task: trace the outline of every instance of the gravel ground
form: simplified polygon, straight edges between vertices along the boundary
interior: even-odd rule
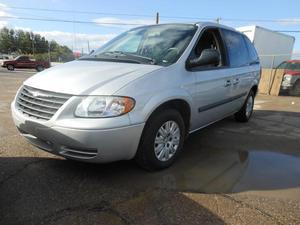
[[[11,72],[0,69],[0,224],[6,225],[15,224],[70,224],[74,225],[95,224],[199,224],[203,225],[208,224],[300,224],[300,98],[263,96],[258,95],[252,120],[246,124],[237,123],[231,118],[225,119],[190,136],[180,157],[172,167],[163,171],[152,173],[146,172],[138,167],[131,161],[111,163],[103,165],[87,164],[69,161],[49,154],[29,145],[17,132],[11,119],[9,107],[14,95],[24,80],[35,72],[22,70]]]

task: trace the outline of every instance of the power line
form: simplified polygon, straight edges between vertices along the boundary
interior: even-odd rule
[[[40,11],[49,12],[55,12],[70,13],[75,14],[73,13],[80,14],[90,14],[103,15],[120,16],[125,16],[142,17],[153,17],[153,15],[132,14],[120,13],[108,13],[104,12],[88,11],[67,10],[57,9],[36,8],[28,7],[22,7],[10,6],[6,6],[1,8],[6,8],[22,10]]]
[[[46,18],[40,18],[26,17],[22,17],[4,16],[0,16],[0,19],[11,19],[26,20],[37,21],[54,22],[72,23],[87,24],[92,24],[99,25],[97,24],[108,25],[148,25],[150,24],[136,23],[129,23],[111,22],[99,22],[91,21],[73,20],[56,19]],[[154,23],[156,21],[153,21],[153,25]]]
[[[46,12],[58,12],[76,14],[90,14],[103,15],[120,16],[141,17],[149,17],[153,18],[154,16],[155,15],[145,14],[137,14],[117,13],[111,13],[95,11],[80,11],[76,10],[56,9],[39,8],[29,7],[8,6],[7,6],[3,6],[2,8],[7,8],[21,10],[41,11]],[[270,23],[277,22],[275,23],[282,22],[296,22],[292,19],[283,19],[285,20],[279,19],[253,19],[233,18],[219,18],[220,20],[232,22],[272,22]],[[216,18],[207,18],[193,17],[177,16],[165,15],[161,15],[160,18],[179,19],[201,20],[210,20],[208,21],[216,20]]]
[[[276,30],[275,32],[289,33],[300,33],[300,30]]]
[[[9,19],[28,20],[35,21],[54,22],[73,23],[83,24],[104,25],[112,25],[129,26],[127,25],[134,26],[144,25],[148,25],[150,24],[142,23],[130,23],[112,22],[99,22],[91,21],[73,20],[68,20],[49,18],[42,18],[26,17],[22,17],[4,16],[0,16],[0,19]],[[300,33],[300,30],[275,30],[276,32],[289,33]],[[154,23],[156,21],[153,21],[153,25]]]
[[[149,17],[153,18],[154,16],[155,15],[145,14],[136,14],[116,13],[99,12],[95,11],[80,11],[74,10],[54,9],[38,8],[28,7],[24,7],[10,6],[6,6],[1,8],[7,8],[21,10],[41,11],[46,12],[57,12],[68,13],[75,14],[73,13],[80,14],[86,14],[91,15],[89,14],[101,15],[120,16],[140,17]],[[208,18],[190,17],[170,16],[166,16],[160,16],[160,18],[179,19],[183,19],[202,20],[215,20],[215,18]]]

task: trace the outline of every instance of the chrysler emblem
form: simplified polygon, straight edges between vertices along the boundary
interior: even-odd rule
[[[38,91],[32,91],[30,90],[29,92],[32,96],[36,98],[40,97],[47,98],[52,97],[46,94],[44,94]]]

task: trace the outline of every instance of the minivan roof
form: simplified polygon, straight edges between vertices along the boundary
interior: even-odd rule
[[[225,29],[234,31],[242,34],[242,33],[235,29],[231,27],[227,26],[217,23],[213,22],[199,21],[200,22],[182,23],[166,23],[154,24],[142,26],[143,27],[152,26],[169,25],[195,25],[201,27],[207,27],[211,26]]]

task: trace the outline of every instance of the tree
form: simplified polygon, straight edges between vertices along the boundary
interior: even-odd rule
[[[31,55],[37,59],[45,60],[49,60],[49,41],[44,37],[39,34],[35,34],[31,32],[20,30],[9,29],[5,27],[0,30],[0,52],[2,53],[9,54],[13,53]],[[64,61],[62,62],[73,60],[74,58],[72,51],[66,46],[62,46],[53,40],[50,43],[51,61]]]
[[[2,29],[0,35],[0,50],[1,52],[5,52],[10,53],[11,51],[12,45],[13,47],[12,39],[10,35],[11,35],[9,29],[5,27],[3,28]]]

